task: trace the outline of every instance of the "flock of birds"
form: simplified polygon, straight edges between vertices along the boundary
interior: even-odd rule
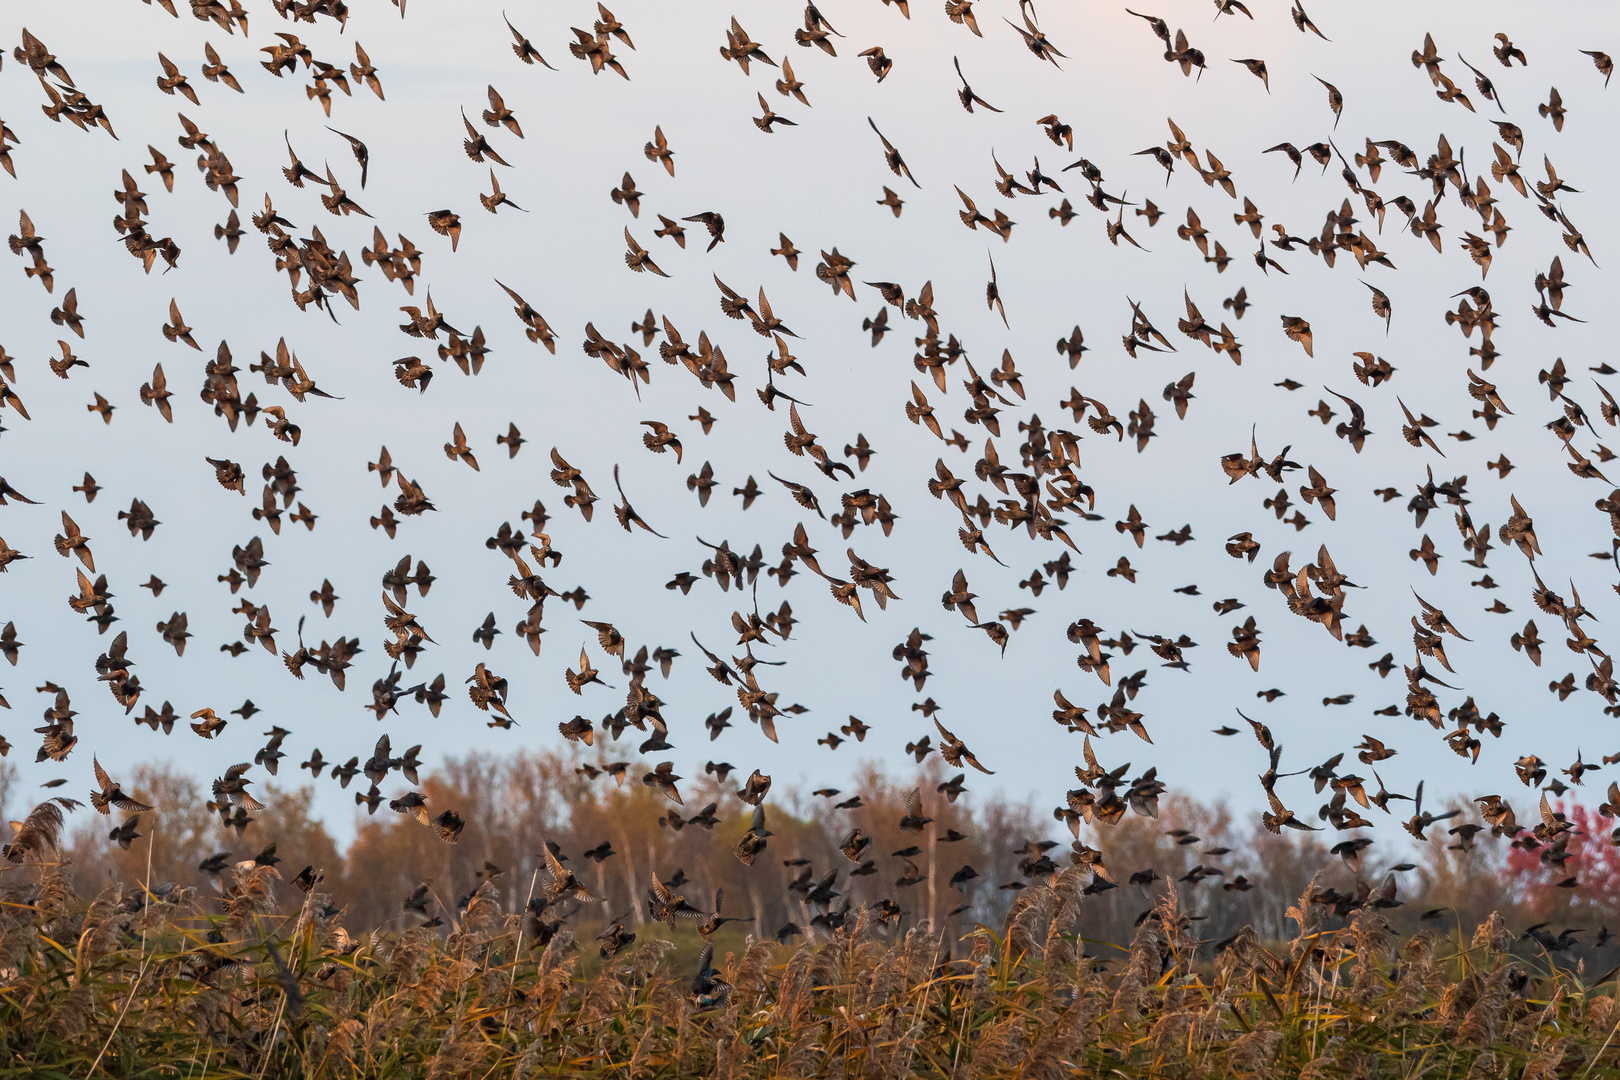
[[[718,332],[677,328],[669,315],[630,314],[629,339],[586,322],[584,352],[643,394],[660,366],[682,371],[730,404],[750,390],[783,421],[783,457],[731,492],[745,510],[779,486],[805,512],[777,557],[700,540],[710,552],[698,572],[677,574],[665,587],[683,595],[710,582],[726,592],[753,590],[752,608],[730,617],[736,641],[716,651],[682,626],[709,671],[738,701],[681,733],[715,740],[739,716],[774,740],[783,715],[807,712],[772,690],[769,665],[755,648],[790,639],[799,618],[788,600],[761,614],[758,577],[774,578],[801,605],[834,600],[856,620],[901,601],[897,574],[859,555],[851,538],[878,527],[885,537],[900,518],[889,498],[858,483],[884,439],[939,439],[934,475],[906,493],[950,505],[961,521],[956,537],[968,557],[1004,565],[1021,538],[1043,543],[1038,565],[1019,584],[1033,599],[1087,568],[1073,533],[1076,522],[1105,520],[1095,512],[1100,493],[1081,468],[1081,439],[1132,441],[1140,453],[1160,434],[1161,419],[1144,399],[1121,415],[1097,398],[1074,389],[1060,404],[1076,428],[1046,427],[1035,414],[1025,415],[1024,377],[1009,351],[994,363],[970,360],[968,348],[947,328],[930,283],[867,281],[837,248],[803,253],[784,232],[769,253],[791,271],[814,258],[814,277],[835,295],[881,305],[860,323],[875,349],[890,333],[915,336],[917,376],[906,399],[893,404],[894,427],[870,442],[863,432],[839,449],[809,428],[807,404],[783,387],[808,369],[791,350],[803,339],[779,316],[764,288],[734,288],[713,274],[720,315],[750,329],[772,348],[759,381],[730,370]],[[1407,231],[1442,255],[1461,249],[1480,274],[1444,316],[1467,340],[1467,392],[1473,416],[1492,431],[1531,403],[1505,399],[1489,372],[1502,357],[1492,342],[1501,317],[1484,282],[1510,231],[1541,229],[1558,237],[1581,269],[1596,269],[1598,256],[1570,216],[1575,193],[1546,152],[1539,167],[1522,159],[1527,140],[1555,141],[1568,111],[1557,89],[1523,117],[1529,132],[1509,117],[1497,80],[1523,82],[1531,59],[1505,33],[1496,33],[1487,71],[1443,51],[1427,34],[1410,59],[1441,101],[1457,106],[1459,122],[1492,124],[1489,179],[1468,167],[1443,134],[1432,151],[1370,136],[1347,157],[1333,136],[1301,147],[1283,141],[1265,153],[1282,155],[1297,178],[1308,164],[1323,175],[1337,163],[1344,190],[1332,198],[1321,228],[1302,235],[1266,216],[1212,149],[1195,144],[1172,119],[1164,140],[1139,152],[1164,170],[1166,190],[1187,172],[1230,199],[1238,231],[1252,236],[1254,265],[1268,277],[1317,261],[1362,272],[1394,271],[1384,236]],[[438,266],[453,265],[472,195],[492,215],[521,211],[499,182],[510,148],[525,135],[518,115],[492,84],[485,108],[461,109],[462,150],[489,173],[489,191],[468,191],[466,204],[423,211],[442,244],[423,247],[378,221],[358,274],[349,254],[323,237],[313,202],[301,204],[297,226],[276,207],[313,190],[332,221],[369,217],[363,200],[371,156],[363,136],[334,129],[353,152],[354,167],[340,177],[329,163],[319,172],[287,141],[282,177],[238,177],[226,152],[232,131],[209,133],[182,112],[177,140],[226,219],[214,235],[234,254],[240,242],[261,237],[297,305],[335,316],[340,301],[358,310],[362,290],[376,296],[380,278],[404,292],[399,330],[420,353],[394,361],[394,375],[403,387],[425,395],[448,362],[476,377],[492,349],[482,328],[436,308],[430,289],[415,299],[416,281]],[[201,461],[222,489],[243,499],[241,514],[279,534],[283,527],[315,530],[318,515],[300,500],[296,456],[303,430],[294,412],[314,398],[332,399],[284,339],[243,370],[222,340],[210,354],[188,325],[178,297],[169,303],[161,335],[173,347],[200,353],[201,372],[188,367],[183,383],[200,391],[201,407],[169,386],[180,353],[168,352],[137,392],[96,393],[87,408],[111,425],[115,409],[150,406],[169,424],[181,408],[210,410],[231,433],[262,423],[286,452],[259,468],[224,454]],[[1195,641],[1184,632],[1112,631],[1081,616],[1065,629],[1080,670],[1100,680],[1106,699],[1091,710],[1055,691],[1052,718],[1081,736],[1077,784],[1054,814],[1074,831],[1066,859],[1094,874],[1093,889],[1117,885],[1106,859],[1107,828],[1128,813],[1153,816],[1165,788],[1155,769],[1103,764],[1091,740],[1131,732],[1149,743],[1148,717],[1133,705],[1147,671],[1115,679],[1112,668],[1141,645],[1167,668],[1186,670]],[[1471,515],[1467,478],[1436,479],[1433,467],[1449,461],[1433,432],[1437,422],[1402,403],[1401,437],[1421,456],[1426,476],[1408,495],[1390,485],[1374,492],[1385,502],[1405,497],[1417,526],[1432,512],[1451,513],[1465,559],[1483,590],[1498,587],[1485,571],[1487,552],[1525,558],[1536,612],[1509,644],[1537,665],[1562,631],[1568,648],[1591,669],[1580,681],[1571,675],[1550,687],[1561,698],[1586,691],[1620,717],[1620,695],[1612,658],[1592,635],[1595,619],[1572,582],[1548,572],[1533,518],[1537,499],[1509,495],[1495,528]],[[1378,814],[1402,816],[1405,831],[1424,841],[1427,830],[1462,816],[1424,808],[1423,794],[1391,791],[1376,767],[1398,751],[1374,736],[1305,770],[1283,772],[1283,748],[1265,723],[1243,717],[1260,746],[1270,831],[1330,829],[1354,834],[1331,848],[1355,870]],[[1220,274],[1238,260],[1190,205],[1183,215],[1115,193],[1101,165],[1082,156],[1054,172],[1006,169],[998,160],[994,184],[1001,198],[1048,199],[1048,218],[1065,228],[1094,210],[1106,241],[1137,246],[1162,218]],[[650,679],[667,678],[682,651],[667,645],[634,645],[606,618],[587,620],[595,648],[584,647],[555,692],[605,697],[604,669],[619,669],[627,679],[622,706],[597,722],[578,715],[557,725],[562,738],[591,747],[634,727],[650,757],[672,748],[670,708]],[[1457,756],[1478,760],[1484,736],[1500,737],[1506,722],[1471,698],[1440,701],[1453,669],[1446,652],[1470,641],[1450,614],[1413,592],[1411,650],[1404,661],[1392,650],[1368,666],[1382,676],[1405,675],[1405,707],[1390,706],[1433,727]],[[807,84],[794,72],[793,50],[862,57],[880,84],[899,62],[880,47],[855,50],[814,3],[805,6],[802,28],[769,43],[756,40],[735,17],[714,29],[723,62],[740,68],[762,113],[752,121],[763,135],[790,137],[804,121],[774,111],[810,106]],[[1601,469],[1616,455],[1596,440],[1620,421],[1620,405],[1600,380],[1617,370],[1605,362],[1587,373],[1560,360],[1539,372],[1556,415],[1544,442],[1578,478],[1600,481],[1596,510],[1620,537],[1620,493]],[[261,69],[277,79],[305,79],[307,98],[331,116],[334,92],[385,97],[384,57],[375,61],[357,41],[352,58],[323,57],[293,32],[301,24],[346,28],[351,14],[345,0],[272,0],[283,23],[258,50]],[[407,684],[407,673],[439,643],[410,608],[412,588],[424,598],[436,575],[408,554],[381,574],[379,646],[391,665],[372,683],[370,706],[380,722],[407,701],[426,706],[433,716],[460,696],[446,675]],[[74,576],[67,606],[108,634],[117,620],[108,576],[97,573],[94,553],[106,541],[87,534],[63,506],[70,493],[92,505],[100,487],[88,471],[72,493],[39,491],[26,482],[27,462],[13,460],[12,471],[28,494],[0,478],[0,504],[58,505],[62,526],[53,552],[14,550],[0,540],[0,571]],[[115,137],[116,108],[109,113],[70,73],[72,60],[24,28],[11,58],[34,78],[46,117],[69,125],[49,148],[24,145],[0,122],[0,163],[10,174],[72,162],[74,138]],[[1539,798],[1523,826],[1506,796],[1477,799],[1480,823],[1443,824],[1456,846],[1466,849],[1477,833],[1503,838],[1538,855],[1561,885],[1580,885],[1561,869],[1571,859],[1572,823],[1549,802],[1600,766],[1577,759],[1564,769],[1530,754],[1516,762],[1517,775]],[[288,678],[328,677],[339,692],[362,651],[362,638],[306,643],[300,617],[295,642],[275,626],[270,606],[240,592],[252,593],[267,562],[260,539],[232,549],[232,569],[219,577],[245,621],[240,638],[219,647],[234,657],[260,646],[284,663]],[[94,661],[95,677],[135,720],[167,735],[189,713],[190,731],[211,740],[238,717],[243,724],[260,710],[251,701],[222,715],[203,703],[155,708],[130,654],[159,645],[184,655],[191,635],[183,610],[154,627],[119,631]],[[1325,542],[1301,565],[1290,552],[1267,552],[1252,601],[1275,613],[1286,609],[1348,646],[1371,649],[1377,642],[1345,610],[1357,586],[1337,565]],[[354,798],[370,812],[410,814],[447,843],[457,843],[466,823],[453,807],[432,807],[418,787],[422,745],[397,754],[385,733],[365,759],[328,760],[319,748],[299,765],[317,779],[328,774],[346,788],[357,776],[368,783]],[[547,529],[552,516],[537,498],[518,524],[505,524],[484,545],[510,560],[510,591],[528,607],[514,631],[538,656],[547,616],[590,599],[583,587],[560,593],[542,576],[562,560]],[[24,209],[8,247],[45,303],[22,300],[22,285],[8,287],[10,319],[45,317],[61,329],[60,356],[47,358],[54,377],[83,380],[92,365],[75,354],[95,311],[83,310],[68,279],[59,293],[50,243]],[[182,244],[172,236],[153,236],[149,200],[193,186],[185,160],[148,145],[146,161],[133,156],[114,190],[116,239],[145,273],[180,269]],[[628,171],[610,193],[628,272],[670,277],[658,260],[704,242],[709,253],[728,240],[724,208],[674,216],[640,217],[646,196]],[[1128,321],[1119,343],[1124,355],[1170,354],[1202,345],[1222,364],[1241,365],[1240,323],[1252,302],[1245,288],[1221,302],[1232,323],[1207,315],[1185,294],[1185,314],[1159,327],[1144,305],[1127,297]],[[1218,461],[1231,485],[1262,479],[1281,486],[1263,507],[1301,531],[1312,506],[1329,522],[1336,520],[1336,490],[1322,468],[1289,459],[1291,447],[1233,449]],[[589,29],[574,28],[572,41],[534,41],[507,18],[515,60],[528,67],[585,62],[593,73],[632,78],[632,29],[597,3]],[[549,478],[562,491],[563,512],[611,530],[613,521],[595,521],[595,504],[606,496],[618,527],[638,538],[666,537],[630,501],[635,467],[613,468],[612,493],[552,447]],[[1043,29],[1032,0],[1020,0],[1015,13],[982,19],[988,0],[947,0],[943,14],[968,37],[1012,31],[1026,46],[1033,63],[1065,64],[1067,56]],[[274,776],[290,731],[276,725],[251,760],[233,765],[212,783],[212,803],[223,827],[241,832],[262,807],[249,790],[257,767]],[[211,43],[200,68],[159,53],[155,89],[195,106],[208,96],[248,90]],[[370,526],[393,538],[407,521],[437,511],[423,484],[412,480],[384,447],[366,468],[385,488],[394,490]],[[967,569],[957,571],[940,598],[1002,652],[1035,610],[1017,605],[995,613],[977,607]],[[933,697],[913,705],[933,728],[906,746],[919,763],[936,751],[953,768],[993,774],[945,722]],[[64,763],[80,746],[69,690],[49,682],[37,760]],[[733,848],[742,863],[752,866],[767,848],[770,777],[758,769],[735,791],[750,827]],[[131,814],[109,835],[126,848],[139,834],[140,814],[162,813],[125,788],[92,757],[98,787],[89,794],[93,810]],[[553,846],[544,854],[547,882],[530,906],[540,928],[548,907],[600,901]],[[4,853],[11,866],[43,851],[74,798],[57,796],[14,827]],[[1358,454],[1374,434],[1362,403],[1331,389],[1311,414]],[[26,384],[44,373],[36,357],[11,357],[0,346],[0,419],[52,423],[29,415]],[[682,432],[665,420],[639,420],[645,449],[677,461],[722,418],[703,406]],[[510,729],[509,679],[483,661],[461,679],[469,701],[493,726]],[[725,923],[720,895],[711,911],[680,896],[674,884],[654,882],[647,911],[654,919],[691,921],[706,938]],[[1553,258],[1535,280],[1532,314],[1549,328],[1580,319],[1564,309],[1571,285],[1562,256]],[[1188,77],[1201,78],[1213,61],[1162,18],[1131,10],[1163,44],[1164,59]],[[897,188],[883,186],[878,205],[903,214],[906,185],[922,188],[898,146],[870,119],[875,145]],[[667,819],[675,824],[714,828],[722,811],[716,804],[687,819],[673,761],[663,760],[639,778],[678,808]],[[798,884],[822,922],[836,928],[848,903],[841,907],[838,868],[814,879],[804,866]],[[528,340],[555,355],[561,334],[527,298],[497,281]],[[960,224],[1009,242],[1017,222],[958,187]],[[230,35],[249,36],[249,13],[235,0],[190,0],[192,16]],[[928,677],[931,639],[920,628],[894,648],[894,659],[920,696]],[[1149,538],[1178,547],[1195,539],[1191,525],[1155,534],[1134,504],[1113,527],[1142,550]],[[966,789],[964,772],[929,792],[913,791],[899,828],[921,835],[933,797],[953,800]],[[1230,657],[1260,671],[1261,631],[1253,613],[1231,629]],[[640,153],[651,166],[676,178],[681,147],[654,125]],[[450,460],[478,473],[485,450],[458,422],[442,449]],[[1396,376],[1396,367],[1370,352],[1355,352],[1354,376],[1373,394]],[[1394,875],[1354,896],[1323,893],[1342,913],[1362,904],[1394,903]],[[854,827],[840,846],[851,874],[875,873],[868,837]],[[1076,129],[1054,113],[1031,119],[1061,154],[1075,155]],[[1562,78],[1598,78],[1606,85],[1614,66],[1606,53],[1581,49],[1597,69],[1577,77],[1569,57],[1546,58]],[[1163,399],[1181,420],[1196,399],[1194,371],[1164,385]],[[701,508],[725,494],[710,462],[684,481]],[[1280,332],[1308,357],[1316,356],[1311,322],[1302,315],[1282,315]],[[1053,841],[1032,841],[1023,854],[1028,877],[1056,873]],[[148,541],[161,523],[138,497],[116,518]],[[1374,316],[1389,324],[1401,292],[1363,279]],[[1079,325],[1057,341],[1057,351],[1072,370],[1092,348]],[[1255,565],[1263,551],[1252,530],[1224,539],[1225,554]],[[47,612],[23,612],[5,626],[0,648],[15,665],[27,621]],[[992,255],[987,266],[986,307],[1010,326]],[[954,57],[961,107],[1001,113],[969,84]],[[856,718],[817,742],[830,747],[865,739],[869,725]],[[629,760],[580,766],[581,775],[626,783]],[[1426,533],[1412,560],[1436,575],[1440,559],[1451,557]],[[1237,0],[1215,0],[1216,19],[1270,18]],[[491,446],[514,460],[528,441],[514,422]],[[1327,81],[1323,124],[1337,130],[1346,97]],[[1304,788],[1283,778],[1305,775],[1327,802],[1314,812],[1298,807]],[[309,602],[330,618],[339,599],[330,580],[309,593]],[[1290,16],[1300,33],[1331,41],[1296,0]],[[601,935],[605,955],[633,939],[622,918]],[[493,611],[471,635],[486,648],[503,632]],[[1233,59],[1271,91],[1268,63],[1260,58]],[[1126,556],[1105,568],[1107,577],[1134,581],[1137,570]],[[1613,782],[1600,812],[1620,815],[1620,790]],[[978,876],[970,865],[950,879],[964,891]],[[710,761],[704,770],[724,783],[733,766]],[[411,788],[392,798],[382,789],[395,774]],[[1236,597],[1215,603],[1221,616],[1248,606]],[[167,584],[154,575],[139,586],[159,598]],[[1503,479],[1516,467],[1504,453],[1491,468]],[[219,874],[230,864],[217,855],[200,869]],[[273,844],[249,865],[277,862]],[[425,914],[425,889],[405,903]],[[245,194],[251,207],[246,229],[237,209]],[[895,901],[883,900],[883,918],[899,918]],[[882,0],[912,18],[907,0]],[[106,267],[106,274],[134,274],[134,265]],[[1131,883],[1152,883],[1151,870],[1133,873]],[[307,867],[298,882],[307,889],[317,878]],[[1215,734],[1233,737],[1243,729],[1223,726]],[[1474,437],[1465,431],[1451,435],[1461,445]]]

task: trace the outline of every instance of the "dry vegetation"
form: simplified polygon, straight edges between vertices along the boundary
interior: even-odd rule
[[[193,889],[157,898],[111,886],[87,905],[73,898],[61,863],[9,874],[0,931],[0,1063],[0,1076],[427,1077],[543,1076],[930,1077],[1105,1075],[1133,1077],[1616,1076],[1615,999],[1574,972],[1515,955],[1504,921],[1492,916],[1467,939],[1422,932],[1400,943],[1378,908],[1363,907],[1346,927],[1326,930],[1308,895],[1291,908],[1292,940],[1268,944],[1244,930],[1209,963],[1173,893],[1165,895],[1123,948],[1086,941],[1087,876],[1075,867],[1021,893],[1000,930],[979,926],[956,940],[877,924],[863,911],[820,939],[790,947],[748,940],[715,961],[718,972],[702,995],[692,986],[697,964],[672,962],[669,943],[647,935],[588,974],[583,949],[566,926],[537,948],[531,926],[479,893],[443,938],[421,928],[353,937],[321,912],[326,898],[317,889],[290,911],[278,903],[276,874],[264,867],[237,876],[223,914],[204,914]]]
[[[1025,808],[940,801],[941,825],[973,836],[927,864],[939,887],[895,888],[883,822],[894,820],[905,789],[876,774],[863,780],[882,871],[837,883],[853,904],[813,923],[810,907],[782,886],[792,873],[763,861],[749,871],[730,857],[722,832],[741,827],[729,810],[713,834],[658,826],[664,807],[634,788],[572,792],[570,760],[544,755],[506,763],[452,762],[426,790],[485,797],[460,846],[440,845],[409,818],[371,818],[342,851],[292,790],[232,845],[240,857],[276,837],[286,863],[225,872],[219,893],[190,864],[223,836],[184,779],[156,769],[141,778],[173,808],[127,851],[106,845],[101,820],[75,813],[0,879],[0,1077],[552,1077],[1099,1076],[1152,1077],[1620,1077],[1612,965],[1617,951],[1585,935],[1564,949],[1515,933],[1535,921],[1593,927],[1604,913],[1561,889],[1503,878],[1512,853],[1503,840],[1463,848],[1436,834],[1404,876],[1401,906],[1355,905],[1356,883],[1384,877],[1369,861],[1356,876],[1318,841],[1251,834],[1218,809],[1167,797],[1158,820],[1130,816],[1103,837],[1118,889],[1078,867],[1022,874],[1010,850],[1045,832]],[[700,987],[697,935],[644,922],[647,875],[681,865],[692,897],[721,884],[763,923],[716,934],[712,977]],[[574,854],[609,837],[622,852],[585,872],[601,880],[609,907],[569,912],[550,928],[525,913],[529,862],[545,834]],[[845,870],[821,810],[783,811],[767,856]],[[400,899],[420,880],[432,877],[436,928],[400,911]],[[604,959],[593,936],[626,907],[635,942]],[[1232,847],[1225,876],[1177,882],[1216,844]],[[964,894],[942,887],[960,858],[978,860],[985,876]],[[328,877],[304,896],[290,882],[305,861],[318,861]],[[797,918],[808,933],[782,945],[770,938],[780,918]],[[475,874],[489,856],[510,868],[490,881]],[[897,896],[903,914],[884,922],[876,903]],[[1161,875],[1146,887],[1123,880],[1145,866]],[[1197,832],[1202,844],[1176,844],[1171,829]],[[1241,871],[1254,888],[1222,889]]]

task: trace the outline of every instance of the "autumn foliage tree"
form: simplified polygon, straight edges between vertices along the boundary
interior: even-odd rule
[[[1079,930],[1095,950],[1129,943],[1142,916],[1171,891],[1210,947],[1251,926],[1260,941],[1285,940],[1292,931],[1286,912],[1305,893],[1350,895],[1396,876],[1396,904],[1384,915],[1405,933],[1424,928],[1466,932],[1497,910],[1515,927],[1543,922],[1592,928],[1620,903],[1620,854],[1608,838],[1611,822],[1572,802],[1567,811],[1575,828],[1563,868],[1548,865],[1522,841],[1448,832],[1461,818],[1432,826],[1415,852],[1393,827],[1369,835],[1377,842],[1356,858],[1339,858],[1328,849],[1347,836],[1327,831],[1268,833],[1249,817],[1174,792],[1159,799],[1156,817],[1130,813],[1114,825],[1068,828],[1028,805],[947,794],[955,774],[935,758],[904,778],[867,764],[849,790],[828,798],[777,787],[766,800],[770,844],[750,868],[731,853],[748,826],[751,809],[735,795],[741,778],[688,777],[679,784],[684,802],[678,806],[638,781],[647,766],[633,763],[621,784],[605,774],[589,780],[579,753],[548,752],[452,759],[422,780],[430,811],[454,807],[467,822],[458,844],[445,844],[413,817],[378,809],[341,845],[313,811],[312,787],[264,783],[262,809],[240,835],[221,826],[199,782],[162,766],[131,769],[131,787],[161,810],[142,815],[127,851],[106,836],[122,817],[79,812],[70,818],[73,886],[85,896],[114,881],[214,886],[196,867],[213,854],[249,860],[273,842],[286,880],[309,864],[325,875],[321,888],[355,928],[403,929],[422,921],[401,900],[426,883],[433,913],[452,926],[470,894],[496,868],[489,894],[503,912],[517,912],[544,882],[542,850],[555,842],[581,880],[607,902],[577,909],[573,925],[591,933],[616,916],[644,933],[650,880],[678,880],[691,903],[708,909],[723,892],[725,914],[749,920],[736,935],[772,936],[789,922],[806,931],[819,911],[806,903],[804,883],[835,871],[838,896],[854,910],[891,899],[901,911],[896,930],[930,923],[964,935],[976,925],[997,926],[1018,895],[1046,878],[1031,866],[1039,842],[1058,869],[1069,866],[1067,840],[1103,851],[1109,876],[1089,883]],[[932,821],[919,833],[898,828],[913,788]],[[872,841],[857,863],[838,848],[856,826]],[[712,802],[717,823],[710,830],[687,822]],[[966,866],[976,875],[954,888],[950,879]],[[1579,878],[1579,890],[1557,887],[1569,875]],[[838,809],[858,790],[861,806]]]
[[[937,790],[947,777],[936,762],[905,783],[870,765],[858,779],[864,806],[834,811],[830,800],[774,789],[767,801],[769,845],[750,868],[734,857],[731,849],[747,830],[752,809],[734,794],[740,778],[691,777],[680,784],[684,804],[677,805],[637,781],[648,766],[632,765],[624,782],[581,776],[577,755],[549,752],[451,759],[419,785],[431,809],[452,807],[467,821],[458,844],[445,844],[413,818],[383,810],[361,819],[352,840],[342,848],[312,811],[312,788],[265,783],[260,798],[267,805],[240,834],[222,827],[198,781],[161,766],[132,769],[132,787],[161,809],[137,821],[138,839],[124,850],[106,836],[123,817],[75,816],[71,846],[74,888],[91,895],[110,880],[148,880],[158,883],[205,884],[196,866],[216,852],[244,861],[274,842],[282,876],[290,878],[308,864],[324,874],[323,887],[354,926],[402,928],[416,920],[401,909],[401,900],[424,882],[448,921],[493,867],[499,871],[493,882],[502,910],[515,911],[545,882],[542,853],[547,842],[556,843],[582,881],[608,901],[591,919],[624,915],[634,926],[645,922],[644,898],[654,874],[666,881],[680,875],[694,904],[706,907],[723,891],[726,914],[750,919],[766,935],[791,922],[804,928],[815,915],[787,885],[808,866],[816,877],[837,870],[840,890],[854,907],[890,896],[902,906],[906,926],[954,912],[965,924],[1000,919],[1014,893],[996,886],[1020,882],[1016,850],[1043,833],[1030,806],[950,800]],[[898,830],[909,791],[920,785],[933,824],[920,835]],[[867,874],[839,853],[839,844],[854,825],[873,838]],[[892,854],[914,845],[922,849],[910,857],[922,882],[897,888],[906,860]],[[710,829],[684,822],[712,802],[718,823]],[[979,877],[954,890],[948,881],[963,866],[975,866]],[[963,839],[942,843],[932,840],[953,830]],[[593,861],[584,852],[606,852]]]
[[[1579,922],[1581,915],[1596,914],[1604,917],[1620,908],[1620,852],[1610,835],[1616,821],[1575,802],[1560,800],[1552,806],[1556,812],[1563,813],[1573,827],[1566,847],[1567,859],[1559,861],[1545,859],[1548,847],[1522,841],[1509,851],[1503,869],[1503,881],[1528,914],[1543,922],[1558,918]]]

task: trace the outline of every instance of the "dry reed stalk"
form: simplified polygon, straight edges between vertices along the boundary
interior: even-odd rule
[[[93,1076],[95,1072],[111,1043],[123,1019],[133,1002],[146,970],[146,965],[144,961],[123,1008],[119,1011],[114,1024],[107,1038],[88,1071],[87,1076]],[[81,988],[75,986],[75,991]]]
[[[1145,988],[1157,979],[1160,963],[1160,943],[1158,919],[1151,916],[1142,921],[1137,928],[1130,949],[1127,967],[1120,979],[1111,1008],[1111,1019],[1120,1024],[1127,1025],[1136,1019],[1141,1009]]]

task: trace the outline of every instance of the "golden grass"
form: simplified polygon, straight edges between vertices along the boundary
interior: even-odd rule
[[[1620,1074],[1615,998],[1560,966],[1512,954],[1513,938],[1495,916],[1466,941],[1421,934],[1397,944],[1379,910],[1363,908],[1344,929],[1324,930],[1307,900],[1290,911],[1297,937],[1270,947],[1246,931],[1210,960],[1172,896],[1163,900],[1125,948],[1086,941],[1082,871],[1070,870],[1021,894],[1000,931],[983,927],[953,942],[919,928],[902,933],[859,911],[833,936],[788,947],[738,936],[715,962],[722,982],[700,1001],[692,993],[695,945],[643,931],[633,946],[603,963],[585,923],[536,948],[531,928],[478,894],[443,936],[422,928],[350,938],[313,892],[292,912],[277,906],[275,871],[260,868],[238,877],[220,913],[206,913],[193,889],[158,898],[113,887],[87,904],[67,894],[59,864],[10,874],[0,912],[0,1077],[783,1077],[1257,1077],[1612,1077]]]

